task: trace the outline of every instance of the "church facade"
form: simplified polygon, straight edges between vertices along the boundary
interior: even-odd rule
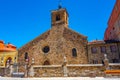
[[[107,43],[103,41],[98,41],[88,42],[87,40],[87,36],[85,36],[70,29],[68,25],[68,13],[66,9],[60,7],[60,8],[51,12],[51,26],[52,28],[36,38],[19,49],[18,50],[18,58],[19,68],[19,72],[25,72],[25,75],[28,76],[37,77],[52,76],[56,77],[67,76],[89,76],[93,74],[91,73],[95,73],[97,77],[98,76],[103,76],[104,74],[105,66],[104,66],[101,64],[104,59],[104,54],[107,54],[110,61],[110,62],[114,62],[119,63],[120,61],[120,53],[119,48],[120,44],[119,42],[115,43]],[[111,67],[116,69],[120,68],[120,65],[116,65],[114,68],[112,64]],[[109,47],[113,45],[114,46],[115,45],[116,47]],[[113,49],[113,52],[110,51],[110,49]]]

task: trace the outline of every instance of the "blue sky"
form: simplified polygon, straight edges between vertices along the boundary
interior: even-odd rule
[[[58,8],[58,4],[59,0],[0,0],[0,40],[4,40],[6,44],[9,42],[17,46],[18,48],[22,46],[32,40],[38,36],[51,28],[51,10],[54,10]],[[103,40],[105,30],[107,26],[107,23],[111,13],[116,0],[62,0],[62,7],[67,9],[67,10],[69,14],[69,28],[86,36],[88,36],[88,41],[91,41],[96,39],[101,40]]]

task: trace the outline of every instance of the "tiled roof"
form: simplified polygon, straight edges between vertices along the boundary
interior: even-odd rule
[[[5,41],[0,40],[0,52],[9,51],[16,51],[16,46],[13,46],[15,45],[8,43],[10,44],[5,45],[4,42]]]
[[[102,40],[92,40],[94,41],[87,43],[90,44],[104,44],[106,42]]]

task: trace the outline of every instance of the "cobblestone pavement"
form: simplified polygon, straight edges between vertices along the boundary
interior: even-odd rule
[[[111,78],[97,77],[93,78],[87,77],[57,77],[56,79],[56,77],[42,78],[16,78],[4,77],[0,77],[0,80],[120,80],[120,78]]]

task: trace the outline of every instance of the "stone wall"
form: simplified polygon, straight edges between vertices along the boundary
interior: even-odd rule
[[[102,64],[96,64],[90,65],[92,64],[87,64],[81,65],[83,64],[80,65],[76,64],[72,65],[74,64],[70,65],[67,65],[67,73],[68,77],[89,77],[87,76],[91,77],[89,76],[93,77],[97,77],[95,76],[100,77],[101,77],[105,75],[104,73],[105,69],[103,65],[102,67]],[[34,66],[33,70],[34,68],[34,77],[64,77],[64,72],[62,64],[61,66],[59,65],[53,66],[55,65],[45,66],[41,66],[43,65],[39,66],[41,65],[37,66]]]
[[[104,76],[105,78],[106,74],[103,72],[106,70],[104,66],[101,64],[69,64],[71,65],[67,65],[67,73],[68,77],[103,77]],[[35,72],[34,76],[37,77],[64,77],[64,72],[62,64],[60,67],[60,65],[56,65],[44,66],[40,65],[38,66],[34,66],[34,74]],[[112,70],[117,70],[115,69],[119,70],[120,68],[120,64],[110,64],[110,66]]]
[[[91,77],[95,76],[99,77],[97,76],[101,77],[99,76],[104,76],[104,70],[105,70],[104,66],[97,64],[95,65],[94,63],[93,65],[89,64],[87,66],[83,65],[79,65],[75,66],[74,65],[70,66],[69,64],[68,69],[68,76],[73,77],[81,77],[79,76],[84,77],[86,77],[91,76]]]
[[[75,64],[73,65],[72,63],[71,65],[67,65],[67,73],[68,77],[114,77],[112,76],[120,77],[120,75],[118,74],[105,74],[104,71],[106,70],[104,66],[101,65],[103,64],[86,64],[82,65],[82,64],[77,65],[79,64]],[[58,65],[60,67],[55,67],[52,65],[50,66],[43,66],[36,68],[38,67],[34,68],[35,72],[35,77],[64,77],[64,74],[63,67]],[[110,65],[110,70],[119,70],[120,68],[120,64],[110,64],[109,67]]]
[[[62,77],[63,75],[63,71],[62,67],[35,67],[34,70],[35,72],[34,77]]]
[[[0,77],[0,80],[110,80],[108,79],[113,80],[120,80],[120,78],[113,78],[112,76],[112,79],[108,78],[100,77],[93,77],[95,78],[91,77],[50,77],[52,78],[47,77],[35,78],[16,78],[4,77]]]
[[[109,66],[111,70],[120,70],[120,64],[118,63],[119,64],[115,63],[109,63]]]

